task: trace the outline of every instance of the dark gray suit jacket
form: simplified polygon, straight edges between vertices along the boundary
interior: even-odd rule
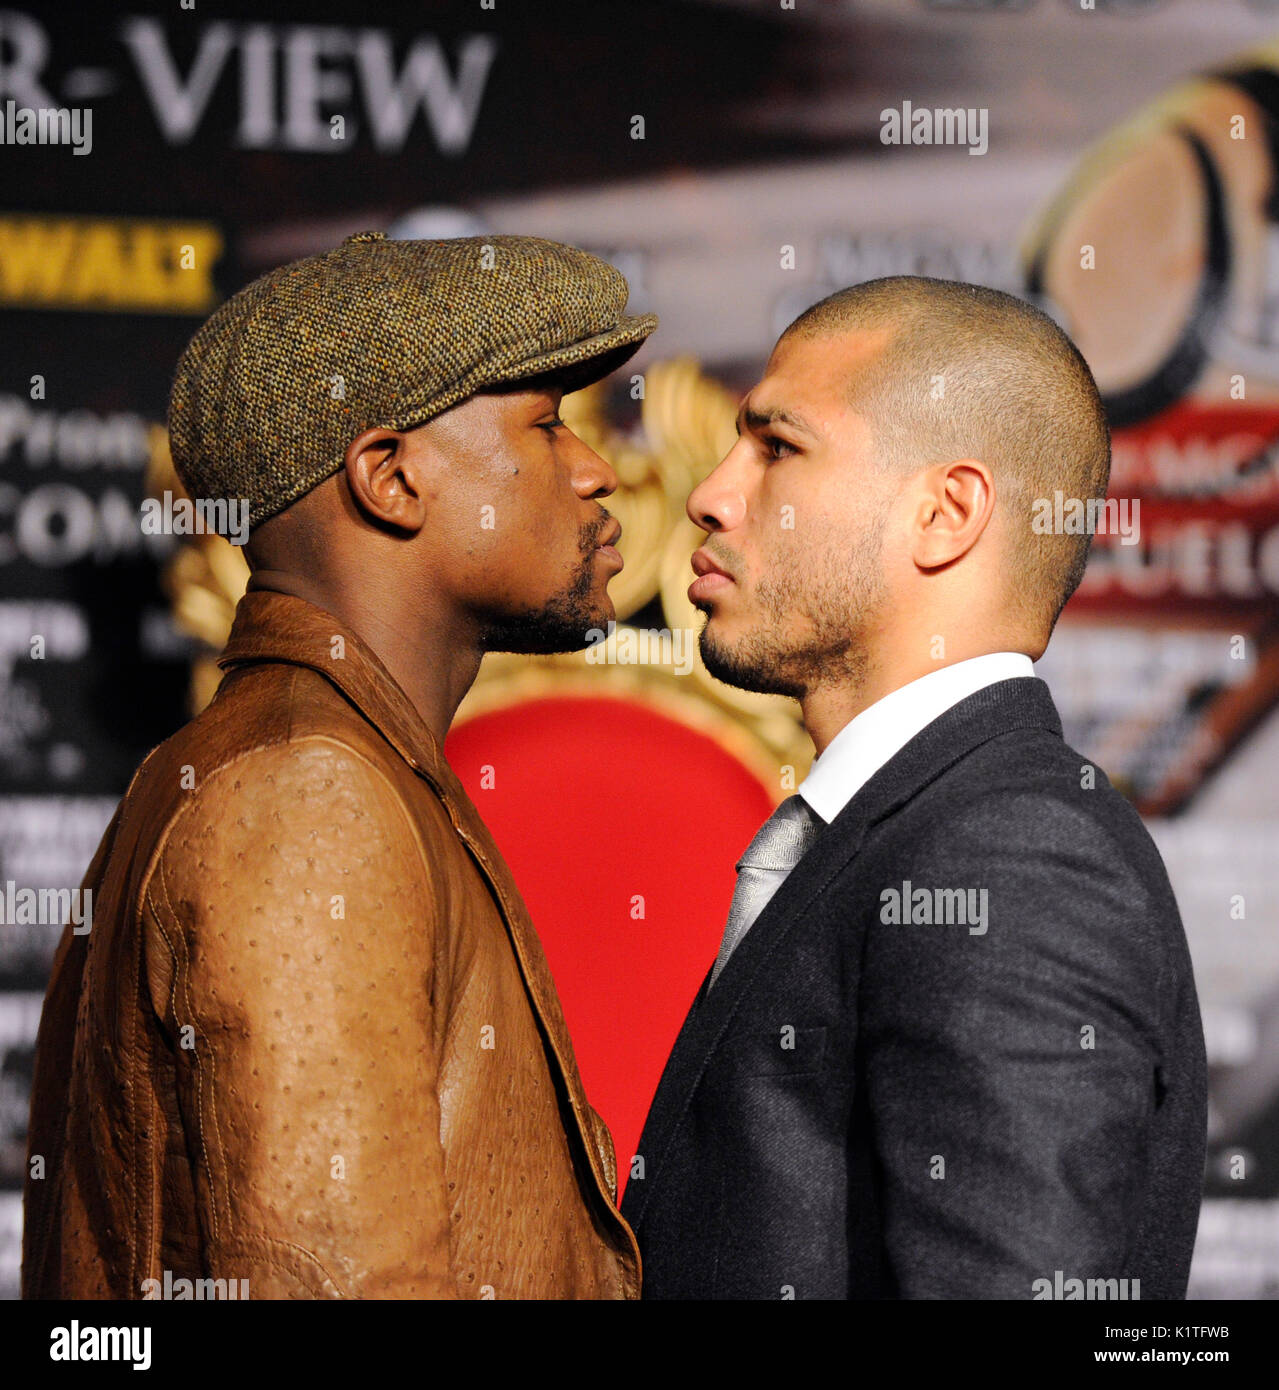
[[[622,1206],[642,1249],[646,1298],[1031,1298],[1081,1279],[1140,1281],[1106,1288],[1145,1300],[1184,1297],[1198,1215],[1206,1141],[1205,1059],[1199,1010],[1184,931],[1161,859],[1136,812],[1103,776],[1067,745],[1046,684],[1028,677],[1000,682],[970,696],[936,719],[879,770],[825,829],[762,912],[708,994],[705,983],[677,1039],[642,1133],[643,1176],[632,1176]]]

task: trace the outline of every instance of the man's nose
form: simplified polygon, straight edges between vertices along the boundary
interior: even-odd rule
[[[619,480],[610,464],[587,445],[579,440],[580,456],[575,462],[574,475],[574,488],[583,499],[596,499],[610,495],[618,488]]]
[[[687,516],[700,528],[710,533],[733,530],[743,523],[746,513],[746,499],[733,463],[734,449],[689,495],[686,505]]]

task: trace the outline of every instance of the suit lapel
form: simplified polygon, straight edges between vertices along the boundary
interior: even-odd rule
[[[855,855],[865,834],[865,821],[840,815],[817,839],[765,907],[729,959],[712,989],[707,988],[709,972],[676,1040],[646,1121],[640,1146],[652,1179],[628,1184],[623,1211],[637,1230],[670,1144],[713,1051],[728,1028],[742,998],[794,924],[804,919],[831,881]]]
[[[971,695],[934,720],[870,778],[823,831],[767,904],[729,959],[712,989],[702,988],[679,1033],[655,1095],[640,1143],[651,1178],[628,1186],[624,1207],[632,1226],[638,1229],[671,1143],[717,1045],[728,1030],[745,995],[766,987],[789,932],[816,908],[823,895],[859,851],[869,829],[908,802],[928,784],[983,743],[1018,728],[1040,727],[1061,736],[1061,725],[1045,682],[1025,677],[998,682]]]

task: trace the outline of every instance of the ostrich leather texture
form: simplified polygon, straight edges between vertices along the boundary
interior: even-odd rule
[[[63,929],[37,1039],[25,1201],[23,1296],[135,1299],[182,1279],[240,1281],[233,1296],[257,1298],[637,1298],[640,1262],[632,1233],[617,1211],[612,1139],[585,1097],[548,966],[515,884],[480,816],[408,698],[369,646],[328,612],[293,595],[251,590],[239,603],[214,701],[142,762],[105,833],[82,886],[93,890],[90,930]]]

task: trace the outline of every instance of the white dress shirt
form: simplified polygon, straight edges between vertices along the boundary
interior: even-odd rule
[[[1034,677],[1032,660],[1022,653],[1000,652],[964,660],[941,668],[904,685],[875,702],[845,725],[819,756],[797,791],[807,805],[827,823],[832,822],[861,787],[920,731],[953,706],[984,687],[1009,678]]]

